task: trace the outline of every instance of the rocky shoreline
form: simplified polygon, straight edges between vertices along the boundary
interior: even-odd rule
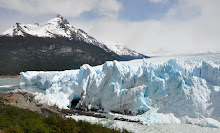
[[[70,115],[79,115],[90,116],[98,118],[107,118],[106,116],[99,114],[87,112],[80,110],[79,110],[61,109],[56,106],[49,106],[48,104],[44,103],[43,104],[38,102],[34,97],[36,96],[32,94],[27,92],[14,92],[16,93],[11,92],[10,93],[4,94],[0,93],[0,102],[21,108],[26,109],[32,110],[32,111],[40,113],[47,116],[50,115],[61,117],[65,118],[65,116]]]
[[[0,94],[0,102],[21,108],[26,109],[32,110],[32,111],[44,114],[44,115],[48,115],[61,116],[60,110],[59,108],[54,106],[50,106],[46,104],[40,104],[35,100],[34,95],[27,92],[16,92],[14,93]]]
[[[110,119],[107,117],[99,113],[94,113],[88,112],[81,110],[62,109],[61,109],[56,106],[49,106],[48,104],[44,103],[43,104],[38,102],[34,97],[36,96],[32,94],[27,92],[17,91],[19,92],[10,92],[6,94],[4,94],[0,93],[0,102],[21,108],[26,109],[33,110],[31,111],[37,112],[46,116],[51,115],[59,117],[66,118],[66,116],[77,115],[84,116],[88,116],[97,118],[101,118]],[[119,118],[115,117],[114,120],[130,122],[134,122],[136,123],[143,124],[139,121],[137,121],[123,118]]]
[[[20,75],[0,75],[0,79],[11,78],[20,78],[22,76]]]

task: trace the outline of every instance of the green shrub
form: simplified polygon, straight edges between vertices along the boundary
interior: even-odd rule
[[[73,119],[67,118],[69,119],[65,119],[58,117],[50,116],[46,117],[39,114],[26,109],[22,109],[1,103],[0,104],[0,130],[3,130],[3,132],[8,133],[20,133],[24,132],[25,133],[118,133],[121,131],[113,129],[109,129],[105,127],[103,127],[103,125],[92,124],[88,122],[80,121],[77,122]],[[124,133],[128,133],[127,129],[122,131]]]
[[[6,133],[23,133],[23,132],[20,127],[16,127],[10,126],[9,127],[4,129],[3,132]]]

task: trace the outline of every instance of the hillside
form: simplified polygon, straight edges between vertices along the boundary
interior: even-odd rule
[[[51,71],[56,71],[63,70],[80,68],[81,65],[85,64],[89,64],[93,66],[96,65],[102,64],[106,61],[110,60],[114,60],[118,57],[115,53],[108,52],[97,46],[89,44],[83,41],[70,40],[62,37],[52,38],[46,38],[30,36],[23,37],[21,36],[8,37],[6,36],[0,36],[0,75],[16,75],[23,71],[33,70],[44,71],[44,70]]]
[[[0,39],[0,75],[17,75],[23,71],[33,70],[38,71],[56,71],[72,69],[80,68],[84,64],[88,64],[92,66],[97,65],[103,64],[107,61],[114,60],[125,61],[134,59],[149,58],[144,55],[130,49],[123,45],[108,46],[98,41],[84,31],[71,26],[69,22],[64,18],[58,14],[56,17],[44,23],[26,24],[17,23],[13,26],[1,34]]]

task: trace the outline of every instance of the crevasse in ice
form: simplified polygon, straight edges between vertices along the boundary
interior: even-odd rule
[[[156,123],[160,123],[158,120],[167,122],[165,116],[160,114],[166,114],[166,117],[179,118],[182,122],[198,124],[198,125],[205,126],[220,127],[220,104],[219,106],[220,98],[220,63],[219,59],[220,55],[214,55],[178,57],[157,58],[138,60],[127,62],[109,61],[102,65],[94,67],[85,64],[78,70],[71,70],[60,72],[29,72],[21,73],[21,81],[27,85],[37,85],[42,89],[46,89],[46,97],[51,100],[52,103],[57,105],[62,108],[67,108],[73,99],[80,99],[77,108],[85,110],[97,110],[107,112],[116,112],[124,114],[138,115],[138,117],[142,116],[141,120],[145,121],[149,121],[150,115],[155,115],[155,118],[158,118]],[[174,115],[167,116],[167,114],[172,114]]]

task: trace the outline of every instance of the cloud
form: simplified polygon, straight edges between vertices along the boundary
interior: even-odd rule
[[[220,13],[220,8],[217,6],[220,5],[220,0],[214,0],[210,1],[204,0],[180,0],[165,13],[164,17],[157,20],[129,21],[118,18],[118,14],[123,5],[121,5],[117,0],[86,0],[80,0],[80,2],[75,0],[69,1],[67,0],[62,2],[57,0],[57,3],[50,5],[45,2],[51,3],[51,0],[46,0],[41,3],[34,0],[8,0],[6,1],[0,0],[0,7],[9,8],[18,11],[31,14],[40,14],[57,13],[64,14],[64,16],[71,16],[70,22],[74,27],[83,29],[98,40],[104,42],[113,42],[125,44],[130,48],[146,54],[147,55],[166,55],[188,53],[194,53],[211,51],[212,52],[220,51],[220,25],[219,27],[220,19],[219,15]],[[94,11],[100,14],[103,14],[103,17],[89,21],[81,20],[74,17],[88,11]],[[6,20],[2,20],[1,22],[5,25]],[[22,1],[22,9],[20,6]],[[61,10],[56,8],[61,7]]]
[[[116,0],[0,0],[0,7],[3,8],[14,10],[25,14],[34,15],[54,14],[58,13],[63,15],[64,16],[72,17],[76,17],[80,15],[85,12],[92,11],[102,15],[111,15],[116,13],[120,10],[121,6],[121,4]]]
[[[149,2],[156,3],[167,3],[169,1],[167,0],[149,0]]]
[[[176,6],[172,8],[166,13],[165,17],[160,20],[147,20],[139,22],[131,22],[120,20],[113,18],[104,18],[97,21],[91,24],[88,32],[98,39],[104,42],[116,42],[125,44],[129,47],[138,51],[144,53],[148,55],[161,55],[182,54],[187,53],[214,52],[220,52],[220,25],[219,27],[220,20],[219,16],[220,12],[220,8],[217,7],[220,5],[220,0],[212,0],[212,2],[205,0],[184,0],[186,1],[179,2]]]

